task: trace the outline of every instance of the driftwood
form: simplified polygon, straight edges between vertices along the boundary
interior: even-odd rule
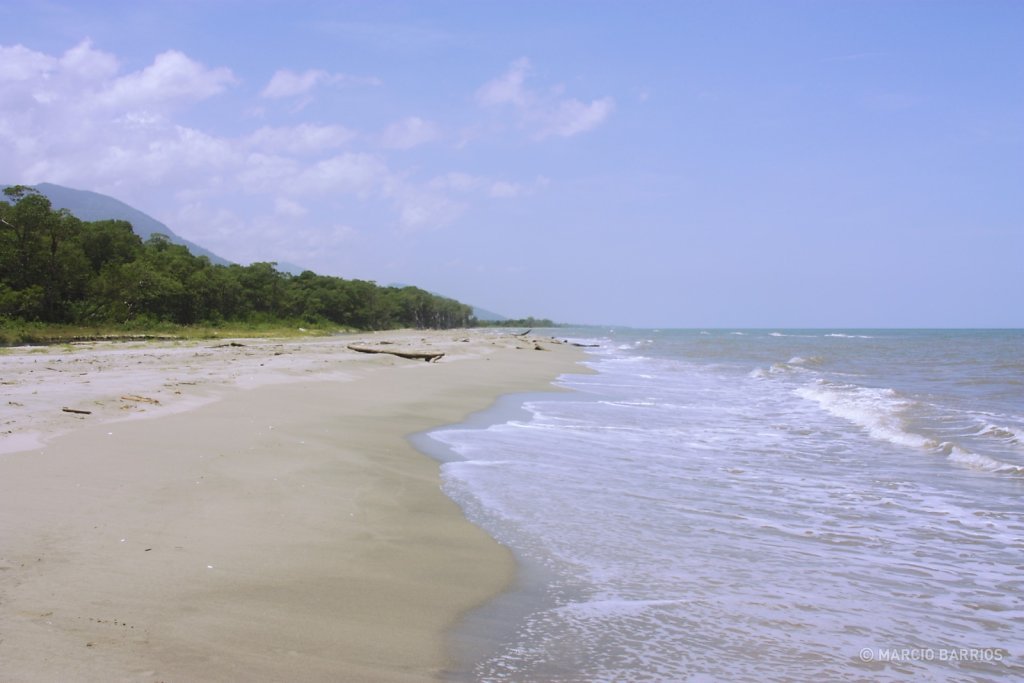
[[[383,354],[394,355],[403,358],[410,359],[423,360],[427,362],[435,362],[446,354],[442,352],[421,352],[371,348],[354,345],[347,345],[348,349],[356,352],[374,354]]]
[[[141,396],[135,395],[125,395],[120,398],[125,401],[140,402],[148,403],[150,404],[159,405],[159,400]]]
[[[63,407],[62,410],[64,412],[76,414],[88,415],[91,414],[91,411],[85,410],[76,409],[65,407]]]

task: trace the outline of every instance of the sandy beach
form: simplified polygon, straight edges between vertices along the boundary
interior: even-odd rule
[[[576,370],[580,350],[545,338],[518,337],[493,331],[400,332],[323,339],[84,344],[3,350],[0,361],[3,394],[0,424],[0,681],[269,681],[292,680],[422,681],[435,679],[449,664],[444,636],[462,614],[502,591],[516,569],[510,553],[469,522],[439,488],[438,464],[409,445],[406,435],[459,420],[505,393],[549,389],[556,376]],[[354,352],[351,346],[446,354],[435,362]]]

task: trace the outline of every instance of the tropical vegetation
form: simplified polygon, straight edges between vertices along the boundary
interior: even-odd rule
[[[85,326],[126,326],[135,329],[165,325],[278,324],[283,322],[360,329],[467,327],[475,323],[471,306],[411,286],[387,287],[368,281],[320,275],[308,270],[296,276],[278,271],[274,262],[260,262],[249,265],[218,265],[157,233],[144,241],[122,220],[81,221],[66,210],[54,210],[49,199],[30,187],[12,186],[3,190],[6,201],[0,201],[0,321]]]

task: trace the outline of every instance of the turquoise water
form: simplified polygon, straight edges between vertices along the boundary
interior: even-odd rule
[[[529,398],[519,415],[431,433],[450,453],[442,469],[445,489],[474,520],[515,551],[525,569],[522,586],[486,614],[496,641],[478,652],[463,677],[483,681],[645,681],[882,680],[993,681],[1024,677],[1024,339],[1022,331],[618,330],[585,328],[553,333],[594,344],[585,363],[597,373],[563,376],[559,382],[573,393]]]

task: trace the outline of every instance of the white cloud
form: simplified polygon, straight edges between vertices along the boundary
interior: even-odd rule
[[[63,100],[73,103],[75,107],[89,106],[106,84],[118,71],[118,62],[112,55],[93,49],[90,41],[85,40],[69,50],[59,58],[31,50],[21,45],[0,46],[0,93],[4,101],[0,103],[0,109],[5,109],[4,104],[11,105],[20,99],[23,103],[19,108],[24,109],[30,99],[35,104],[48,104]],[[67,97],[69,91],[79,95],[79,90],[81,95],[74,99]]]
[[[179,52],[171,51],[156,55],[148,68],[121,74],[119,59],[84,40],[57,58],[24,48],[0,46],[0,149],[0,177],[21,182],[53,182],[93,189],[165,185],[174,193],[193,184],[212,188],[223,174],[244,162],[245,155],[231,140],[209,133],[197,126],[178,125],[171,116],[178,107],[216,95],[235,81],[229,68],[209,68]]]
[[[348,193],[363,197],[374,195],[387,194],[392,181],[390,171],[382,160],[372,155],[361,153],[345,153],[315,163],[288,179],[287,187],[292,193],[300,194]]]
[[[0,82],[7,81],[25,81],[42,76],[44,77],[56,67],[59,63],[56,58],[31,50],[19,44],[11,47],[0,46]]]
[[[475,190],[485,185],[487,181],[483,178],[460,172],[449,172],[449,173],[438,176],[429,181],[428,186],[437,190],[452,190],[460,192],[467,192]]]
[[[261,97],[273,99],[295,97],[302,95],[306,95],[319,85],[328,84],[347,84],[380,85],[379,79],[372,77],[360,77],[337,73],[333,74],[321,69],[311,69],[300,73],[285,69],[278,69],[261,93]]]
[[[540,136],[555,135],[566,137],[575,135],[596,128],[609,116],[614,107],[614,101],[609,97],[605,97],[587,104],[575,99],[568,99],[558,102],[556,106],[540,117],[541,130]]]
[[[499,181],[492,184],[487,192],[491,197],[498,198],[512,198],[522,195],[523,189],[521,185],[504,181]]]
[[[491,183],[488,187],[487,193],[489,197],[499,199],[506,199],[530,196],[546,188],[549,184],[549,179],[543,176],[539,176],[532,181],[523,183],[517,183],[499,180]]]
[[[284,197],[277,197],[274,201],[274,209],[276,214],[287,217],[298,218],[308,214],[308,210],[303,206],[296,202]]]
[[[169,223],[178,226],[202,226],[202,230],[189,237],[201,239],[203,246],[224,257],[243,264],[259,261],[287,261],[308,267],[324,260],[324,254],[345,244],[350,244],[358,239],[358,231],[346,224],[332,222],[322,225],[290,207],[291,200],[278,198],[274,200],[274,212],[259,212],[248,214],[226,208],[218,201],[197,201],[181,205],[167,219]],[[246,235],[249,239],[239,239],[239,235]]]
[[[476,100],[479,105],[486,107],[512,106],[518,113],[520,124],[531,131],[536,138],[541,139],[551,136],[568,137],[592,130],[602,124],[614,110],[614,100],[610,97],[604,97],[587,103],[577,99],[563,96],[561,86],[557,86],[546,92],[528,89],[525,84],[530,68],[529,60],[522,58],[512,63],[507,71],[497,78],[490,81],[477,90]]]
[[[482,86],[477,93],[477,99],[480,104],[490,106],[505,104],[510,104],[520,107],[529,107],[534,97],[524,88],[525,79],[531,65],[527,58],[520,58],[511,64],[506,73]]]
[[[445,225],[457,218],[465,209],[464,204],[454,201],[442,194],[425,189],[407,185],[401,185],[392,190],[391,195],[398,207],[400,224],[405,229],[414,230]]]
[[[300,74],[286,69],[281,69],[276,72],[262,92],[262,96],[268,98],[275,98],[292,97],[305,94],[329,77],[327,72],[320,70],[310,70]]]
[[[531,195],[548,184],[547,178],[539,177],[532,182],[522,183],[503,180],[495,180],[459,172],[451,172],[434,178],[428,182],[427,187],[435,190],[457,192],[463,194],[474,193],[494,199],[507,199]]]
[[[128,179],[135,183],[143,182],[153,184],[172,182],[176,184],[189,182],[189,178],[201,173],[208,184],[217,173],[228,172],[240,163],[241,157],[228,140],[212,136],[196,129],[175,125],[168,131],[161,131],[147,141],[141,139],[125,140],[125,144],[111,144],[99,151],[94,160],[95,173],[99,178]],[[53,171],[46,173],[44,177],[53,177]]]
[[[297,155],[313,154],[344,146],[356,137],[356,132],[343,126],[335,125],[300,124],[296,126],[286,127],[262,127],[250,135],[247,140],[248,144],[255,149],[275,153],[279,152]]]
[[[152,65],[139,72],[135,72],[114,80],[108,89],[98,94],[96,101],[113,108],[146,106],[179,100],[203,100],[218,94],[236,81],[231,70],[223,67],[210,70],[178,51],[172,50],[157,55]]]
[[[176,206],[173,212],[167,216],[165,221],[178,234],[194,240],[201,240],[202,246],[227,259],[244,264],[257,260],[267,260],[259,254],[262,240],[253,238],[259,233],[253,229],[248,220],[222,205],[211,207],[200,200]],[[239,235],[249,235],[250,239],[239,239]]]
[[[250,193],[272,192],[280,190],[281,185],[300,172],[301,166],[297,161],[289,157],[258,153],[250,153],[246,158],[237,175],[241,190]]]
[[[434,124],[414,116],[402,120],[387,127],[381,136],[381,143],[383,147],[391,149],[407,149],[427,143],[437,139],[439,135],[438,127]]]
[[[119,61],[113,55],[94,49],[90,40],[86,40],[67,51],[59,61],[60,67],[64,70],[85,79],[102,80],[113,78],[120,69]]]
[[[438,124],[413,115],[376,132],[361,133],[339,124],[297,123],[290,125],[254,125],[230,136],[204,124],[188,108],[229,89],[237,80],[229,67],[209,67],[180,51],[162,52],[144,68],[126,72],[120,59],[84,40],[58,56],[19,46],[0,46],[0,167],[0,181],[19,183],[51,182],[110,194],[162,219],[178,233],[232,259],[271,258],[309,263],[311,251],[300,245],[352,239],[356,229],[374,225],[381,229],[423,230],[451,224],[472,202],[523,195],[531,185],[458,173],[444,174],[432,180],[417,177],[417,170],[395,166],[384,150],[407,149],[440,138]],[[264,91],[266,97],[307,97],[313,88],[337,82],[372,82],[316,70],[304,73],[286,73]],[[240,114],[264,97],[236,104],[242,126],[247,120]],[[382,153],[370,154],[354,147],[378,143]]]

